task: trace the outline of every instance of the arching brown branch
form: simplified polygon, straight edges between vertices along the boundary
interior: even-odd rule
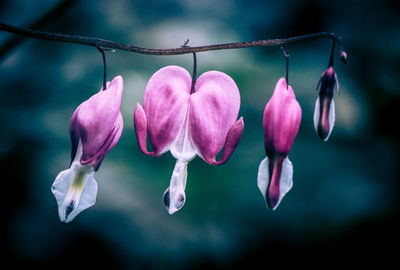
[[[254,47],[262,47],[279,46],[299,41],[320,38],[329,38],[336,41],[339,44],[341,44],[340,38],[336,37],[335,33],[323,32],[280,39],[271,39],[255,41],[228,43],[211,45],[192,47],[182,46],[184,47],[165,49],[159,49],[143,48],[131,45],[113,41],[98,38],[55,33],[41,31],[8,25],[9,24],[0,23],[0,30],[24,36],[41,39],[81,44],[95,47],[100,46],[104,48],[109,48],[128,51],[136,53],[152,55],[176,55],[200,52],[217,50],[234,49]]]

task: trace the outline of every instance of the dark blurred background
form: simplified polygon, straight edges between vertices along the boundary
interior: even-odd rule
[[[0,2],[0,22],[48,31],[97,37],[150,48],[180,47],[187,38],[190,46],[285,37],[328,30],[341,36],[349,57],[346,66],[335,58],[335,67],[341,87],[340,95],[336,95],[336,124],[328,143],[321,143],[314,130],[312,119],[319,76],[327,67],[331,44],[329,39],[309,40],[285,46],[291,56],[289,78],[303,111],[301,127],[290,155],[294,168],[294,185],[275,212],[268,210],[256,184],[259,163],[264,157],[262,118],[264,107],[271,95],[276,81],[285,74],[285,61],[279,47],[217,51],[198,53],[198,74],[214,69],[227,73],[237,82],[242,98],[240,116],[244,116],[245,132],[231,159],[223,166],[210,166],[198,157],[188,165],[187,201],[183,209],[170,217],[164,208],[161,197],[168,185],[175,161],[168,152],[159,158],[145,156],[138,148],[133,127],[133,111],[137,102],[141,103],[146,83],[154,72],[166,65],[179,65],[191,71],[193,56],[146,56],[123,51],[107,52],[108,80],[119,74],[125,79],[122,111],[125,127],[119,142],[107,156],[96,176],[99,187],[97,203],[68,224],[59,222],[56,203],[50,188],[58,172],[67,168],[70,160],[69,120],[76,107],[100,89],[102,82],[102,58],[95,47],[25,38],[20,40],[14,35],[0,31],[0,149],[3,264],[44,269],[102,267],[114,269],[191,269],[244,268],[317,264],[321,267],[378,262],[382,265],[397,258],[399,237],[399,176],[400,42],[399,1],[343,0],[334,1],[182,0],[125,0],[107,1],[14,0]]]

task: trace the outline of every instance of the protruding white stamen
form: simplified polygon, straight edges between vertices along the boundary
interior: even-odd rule
[[[169,215],[174,213],[182,208],[185,202],[185,190],[187,179],[187,165],[188,163],[177,160],[171,177],[170,184],[169,188],[165,191],[164,196],[164,202],[166,205]]]

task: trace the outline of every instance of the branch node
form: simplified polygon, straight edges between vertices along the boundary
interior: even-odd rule
[[[189,46],[187,44],[189,43],[189,39],[188,39],[184,41],[183,45],[181,45],[181,48],[189,48]]]

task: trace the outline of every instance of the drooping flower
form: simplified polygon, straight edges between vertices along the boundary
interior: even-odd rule
[[[72,146],[71,153],[71,161],[69,169],[63,171],[59,173],[54,182],[51,189],[57,201],[60,220],[67,223],[73,220],[79,213],[95,204],[97,192],[97,185],[94,174],[98,169],[106,154],[113,148],[120,138],[123,128],[123,121],[120,109],[123,90],[123,80],[121,76],[117,76],[111,82],[107,82],[106,89],[102,89],[79,106],[72,115],[70,126],[70,134]]]
[[[292,187],[293,167],[288,155],[293,144],[299,128],[301,120],[301,108],[295,97],[292,87],[288,86],[285,78],[281,78],[276,85],[272,96],[265,108],[263,118],[264,144],[267,157],[260,163],[257,182],[258,186],[266,201],[268,207],[275,210],[284,196]]]
[[[337,87],[337,91],[339,94],[339,85],[338,81],[337,76],[332,66],[331,66],[324,72],[323,72],[317,86],[317,90],[319,91],[319,95],[316,101],[314,115],[314,124],[316,132],[323,141],[327,141],[333,129],[335,120],[335,106],[333,98],[335,83]]]
[[[191,86],[192,78],[186,70],[177,66],[167,66],[156,72],[150,79],[146,87],[143,100],[143,108],[138,102],[134,112],[134,126],[139,146],[142,152],[148,155],[159,156],[169,150],[177,161],[171,177],[170,184],[163,196],[164,203],[169,213],[172,214],[182,208],[185,202],[185,190],[187,178],[187,165],[197,154],[209,164],[216,165],[225,163],[231,155],[239,142],[244,126],[243,119],[236,120],[238,116],[240,105],[240,96],[238,88],[232,78],[222,72],[210,71],[201,75],[196,81],[193,93],[191,93]],[[147,149],[147,133],[153,149],[150,153]],[[220,161],[216,161],[216,157],[222,148],[224,148]]]

